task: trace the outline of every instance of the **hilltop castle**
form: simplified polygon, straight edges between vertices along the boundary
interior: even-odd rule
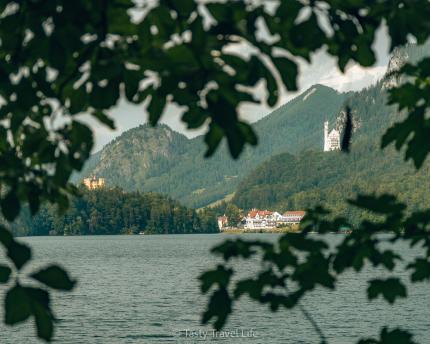
[[[96,189],[103,188],[105,185],[105,179],[103,178],[96,178],[96,176],[91,177],[93,178],[86,178],[83,180],[83,184],[90,190],[94,190]]]
[[[340,134],[339,130],[334,129],[329,132],[328,126],[329,124],[327,120],[325,123],[324,121],[324,152],[326,152],[336,150],[340,150]]]

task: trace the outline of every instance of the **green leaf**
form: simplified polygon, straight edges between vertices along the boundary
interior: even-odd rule
[[[401,297],[406,297],[407,295],[406,287],[404,286],[398,278],[389,278],[385,280],[377,279],[371,280],[367,292],[370,300],[374,299],[381,295],[391,304],[395,302],[396,298]]]
[[[202,274],[199,278],[201,282],[201,289],[203,293],[208,292],[213,285],[217,284],[222,287],[227,287],[228,284],[233,273],[232,269],[226,269],[223,265],[218,265],[216,269],[211,271],[208,271]]]
[[[37,188],[33,188],[28,192],[27,196],[30,210],[31,215],[34,216],[38,211],[40,207],[40,192]]]
[[[213,155],[220,143],[223,137],[224,133],[220,126],[212,122],[209,126],[209,130],[206,134],[205,137],[205,142],[207,145],[207,150],[205,154],[205,157],[209,157]]]
[[[198,108],[193,107],[188,109],[189,110],[183,113],[182,120],[183,122],[187,123],[187,128],[189,129],[193,129],[198,128],[203,125],[206,120],[207,120],[207,116],[203,111]]]
[[[53,335],[54,326],[53,325],[53,317],[49,309],[38,303],[34,303],[33,306],[33,313],[35,317],[37,333],[38,337],[43,339],[47,341],[50,341]]]
[[[76,89],[72,86],[74,85],[70,85],[64,89],[64,96],[68,98],[70,102],[69,110],[71,114],[76,114],[82,112],[87,108],[88,100],[88,95],[84,86],[82,86]]]
[[[10,231],[0,225],[0,242],[4,245],[2,246],[8,247],[14,240],[14,239]]]
[[[44,290],[38,288],[26,287],[25,291],[28,295],[31,301],[31,311],[34,316],[36,321],[36,325],[37,333],[38,337],[48,341],[52,340],[53,330],[53,323],[55,319],[50,308],[50,298],[48,293]]]
[[[14,287],[7,292],[5,300],[5,323],[9,325],[13,325],[25,321],[32,315],[31,299],[25,289],[19,285],[15,285]]]
[[[12,271],[9,267],[4,265],[0,265],[0,283],[7,283],[9,279],[12,272]]]
[[[127,70],[127,68],[124,72],[124,78],[125,94],[127,98],[130,102],[134,102],[135,95],[138,93],[139,86],[141,78],[141,71]]]
[[[421,258],[417,258],[414,263],[412,263],[408,265],[408,269],[413,269],[414,271],[411,276],[411,281],[414,282],[428,280],[430,280],[430,263],[427,259]]]
[[[265,80],[266,80],[266,85],[268,93],[267,104],[271,107],[275,106],[279,98],[278,87],[276,80],[271,72],[265,68],[262,72],[263,72]]]
[[[346,117],[345,126],[341,143],[341,151],[348,153],[349,153],[353,128],[353,124],[351,111],[350,107],[346,107]]]
[[[291,41],[295,47],[305,49],[308,51],[314,51],[321,47],[326,41],[326,37],[324,33],[319,26],[316,16],[313,12],[308,20],[302,22],[294,26],[290,31]]]
[[[380,339],[376,340],[374,339],[370,339],[360,340],[357,344],[416,344],[411,333],[400,329],[388,330],[385,326],[381,332]]]
[[[108,127],[113,130],[115,130],[115,124],[112,118],[109,117],[105,112],[100,110],[96,110],[91,113],[92,116],[96,118],[102,123],[106,125]]]
[[[166,51],[166,55],[169,59],[169,60],[172,65],[172,73],[183,72],[187,72],[198,71],[199,65],[196,59],[192,50],[184,45],[176,45]]]
[[[31,249],[26,245],[13,240],[7,248],[7,255],[12,261],[18,270],[20,270],[31,258]]]
[[[204,324],[208,323],[212,318],[215,318],[214,326],[216,330],[220,330],[224,325],[229,315],[232,311],[232,302],[230,296],[226,288],[220,288],[212,294],[209,302],[207,311],[205,311],[203,315],[202,322]]]
[[[297,91],[297,79],[298,69],[296,63],[289,59],[285,57],[273,57],[272,60],[279,72],[284,84],[288,90],[293,91]]]
[[[93,88],[90,95],[90,104],[96,109],[108,109],[116,104],[119,97],[119,85],[118,80],[110,79],[106,86],[93,85]]]
[[[197,9],[197,5],[195,1],[196,0],[183,0],[179,1],[169,1],[169,2],[178,13],[180,17],[188,18],[191,14],[191,13]]]
[[[5,324],[12,325],[25,321],[33,314],[35,318],[38,337],[50,341],[52,338],[54,317],[51,311],[49,294],[42,289],[30,287],[23,287],[19,283],[7,292],[5,300]]]
[[[217,3],[209,3],[205,5],[207,6],[206,7],[209,11],[209,12],[213,17],[216,20],[220,23],[220,22],[227,21],[231,18],[231,12],[228,7],[229,6],[225,6],[225,4]]]
[[[1,201],[1,204],[2,212],[6,220],[10,221],[10,222],[16,219],[20,212],[20,201],[16,193],[16,189],[11,189]]]
[[[72,290],[75,286],[76,282],[71,279],[65,270],[60,267],[56,265],[52,265],[39,271],[31,275],[32,278],[54,289],[68,291]]]
[[[149,117],[149,121],[152,126],[155,126],[158,122],[163,113],[164,109],[166,105],[166,97],[158,92],[154,92],[151,97],[151,99],[150,104],[149,104],[147,109]]]

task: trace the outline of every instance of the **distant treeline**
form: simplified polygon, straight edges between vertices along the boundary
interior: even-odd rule
[[[32,218],[25,210],[13,227],[13,231],[18,235],[92,235],[115,234],[136,234],[140,232],[147,234],[203,233],[209,233],[218,232],[216,217],[210,210],[196,211],[183,206],[178,202],[159,194],[151,193],[141,193],[137,192],[127,193],[118,188],[110,189],[102,189],[91,191],[81,188],[82,197],[73,198],[68,209],[64,214],[59,215],[56,207],[49,205],[44,205],[37,215]]]

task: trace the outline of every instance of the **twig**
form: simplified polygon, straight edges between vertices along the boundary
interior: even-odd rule
[[[325,336],[322,330],[318,325],[314,319],[308,311],[302,305],[298,303],[297,305],[305,317],[311,324],[319,336],[321,340],[321,344],[327,344],[327,341]]]

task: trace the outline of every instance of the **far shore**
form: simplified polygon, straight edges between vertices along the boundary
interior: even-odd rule
[[[297,227],[275,227],[256,229],[249,229],[234,227],[226,227],[221,230],[220,233],[227,234],[240,234],[245,233],[243,234],[252,233],[299,233],[300,231],[301,230]]]

